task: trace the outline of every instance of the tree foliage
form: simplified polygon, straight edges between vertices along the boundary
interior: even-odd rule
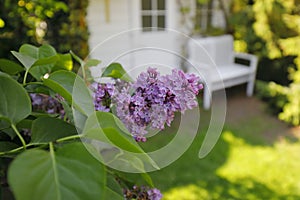
[[[256,54],[261,58],[258,69],[257,78],[264,81],[274,81],[269,84],[259,84],[258,91],[260,96],[268,100],[273,99],[271,104],[279,113],[279,118],[294,125],[300,125],[300,53],[299,49],[300,41],[300,0],[276,0],[254,1],[249,6],[249,1],[245,1],[234,0],[232,4],[232,10],[231,23],[234,30],[234,35],[236,39],[235,48],[239,51],[245,51]]]
[[[73,1],[69,0],[62,0],[64,1],[54,0],[41,1],[35,0],[30,1],[28,0],[20,0],[13,3],[9,0],[1,0],[0,13],[0,40],[1,46],[0,53],[0,57],[11,57],[10,50],[13,49],[18,49],[23,43],[30,43],[36,45],[45,44],[49,44],[55,47],[60,52],[65,52],[70,49],[77,53],[80,57],[87,57],[89,49],[87,43],[88,39],[88,32],[85,17],[88,4],[87,0],[82,1],[78,0]]]

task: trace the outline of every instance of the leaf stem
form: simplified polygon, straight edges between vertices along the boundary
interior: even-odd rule
[[[19,138],[22,144],[24,149],[26,150],[26,143],[24,139],[20,133],[17,129],[15,125],[12,123],[11,126]]]
[[[26,81],[29,70],[26,70],[24,76],[23,82],[23,86],[27,85],[26,84]]]
[[[24,146],[21,147],[20,147],[10,150],[11,151],[0,152],[0,156],[7,154],[14,153],[24,149]],[[26,147],[27,147],[35,145],[36,144],[31,143],[29,144],[27,144]]]
[[[58,140],[55,141],[57,142],[61,142],[73,139],[78,139],[84,136],[83,134],[79,134],[77,135],[73,135],[58,139]]]
[[[47,144],[48,146],[48,143],[28,143],[30,144],[25,144],[25,147],[24,145],[21,147],[16,148],[9,151],[1,152],[0,151],[0,156],[8,154],[15,153],[19,151],[27,148],[28,147],[36,145],[43,146],[41,145],[45,145]],[[69,136],[62,138],[59,139],[55,142],[61,142],[69,140],[76,139],[80,138],[84,136],[83,134],[78,134],[80,135],[75,135]]]
[[[53,172],[54,177],[54,181],[58,187],[56,187],[57,191],[56,190],[57,194],[57,199],[61,199],[61,194],[59,190],[58,189],[60,185],[58,177],[58,174],[56,161],[54,149],[53,143],[51,141],[49,144],[50,154],[52,162]]]
[[[85,64],[83,64],[81,65],[82,71],[83,80],[87,81],[86,80],[86,76],[85,69]]]

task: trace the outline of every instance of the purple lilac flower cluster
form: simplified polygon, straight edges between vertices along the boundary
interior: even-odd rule
[[[148,132],[148,128],[153,129],[163,130],[166,123],[169,127],[174,118],[175,112],[179,112],[183,113],[187,110],[197,106],[196,96],[203,87],[198,76],[191,74],[186,74],[182,71],[176,69],[172,70],[172,74],[162,76],[155,68],[148,68],[147,72],[142,72],[134,83],[129,83],[117,79],[114,85],[110,83],[103,84],[97,83],[93,84],[95,109],[102,111],[109,112],[111,102],[116,106],[116,114],[132,134],[136,141],[147,141],[145,136]]]
[[[30,96],[33,110],[39,112],[41,111],[46,112],[49,114],[59,114],[62,119],[65,115],[65,112],[62,105],[57,99],[63,100],[63,98],[62,97],[57,95],[56,98],[43,94],[31,93]]]
[[[133,188],[131,189],[125,189],[123,190],[124,196],[126,200],[159,200],[163,197],[162,196],[161,192],[157,189],[156,188],[150,189],[148,187],[140,186],[142,187],[137,186],[133,186]]]
[[[175,112],[179,112],[184,113],[187,109],[191,109],[199,104],[197,104],[196,96],[203,87],[203,85],[199,83],[199,77],[192,74],[185,74],[183,71],[174,69],[170,75],[161,76],[157,70],[153,68],[149,68],[146,72],[140,74],[136,82],[126,87],[122,87],[121,90],[117,90],[114,99],[116,106],[116,114],[127,127],[137,141],[146,141],[145,133],[147,134],[149,128],[163,130],[166,123],[169,127],[173,121]]]
[[[111,83],[107,83],[103,84],[99,83],[94,83],[91,86],[93,91],[94,91],[93,95],[95,110],[97,111],[101,111],[108,112],[110,111],[111,99],[112,96],[114,91],[114,85]]]

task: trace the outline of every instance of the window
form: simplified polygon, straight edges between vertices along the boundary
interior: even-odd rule
[[[165,28],[166,26],[166,22],[165,24],[166,18],[166,0],[142,0],[141,9],[141,18],[142,26],[144,31],[158,31],[163,29],[159,29],[161,28]]]

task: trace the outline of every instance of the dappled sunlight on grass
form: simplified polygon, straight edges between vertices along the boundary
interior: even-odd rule
[[[223,133],[212,151],[204,159],[199,159],[198,154],[204,138],[207,128],[202,121],[199,132],[190,148],[177,160],[169,166],[158,171],[150,173],[156,186],[162,190],[164,196],[163,200],[300,200],[300,143],[299,134],[291,132],[287,126],[268,114],[258,111],[250,113],[240,108],[241,115],[238,115],[226,122]],[[151,145],[158,147],[172,140],[174,132],[172,128],[165,134],[159,134],[155,137],[151,138]],[[209,119],[209,113],[203,111],[201,114],[202,119]],[[300,129],[295,129],[298,133]]]
[[[275,193],[280,192],[281,195],[300,195],[300,175],[299,171],[300,165],[300,142],[293,143],[283,140],[277,142],[272,146],[253,146],[248,144],[242,139],[234,136],[232,132],[227,131],[223,133],[224,140],[228,142],[230,147],[227,160],[225,164],[217,170],[216,174],[232,183],[242,183],[250,189],[254,187],[254,183],[257,182],[263,185]]]
[[[185,200],[194,200],[205,199],[209,199],[210,195],[207,190],[200,187],[196,185],[192,184],[191,183],[190,185],[179,187],[174,188],[164,194],[164,200],[172,200],[176,199]]]
[[[203,136],[199,135],[189,150],[177,161],[166,168],[152,174],[155,182],[158,187],[162,189],[165,200],[217,200],[221,199],[232,200],[263,200],[267,199],[278,200],[296,200],[300,199],[300,173],[298,173],[300,166],[300,140],[292,141],[283,139],[277,140],[271,144],[266,143],[262,140],[263,136],[259,130],[264,130],[264,126],[258,126],[256,131],[251,137],[241,129],[234,128],[234,131],[227,127],[217,144],[211,153],[203,159],[199,159],[197,155]],[[250,124],[255,123],[250,120]]]

